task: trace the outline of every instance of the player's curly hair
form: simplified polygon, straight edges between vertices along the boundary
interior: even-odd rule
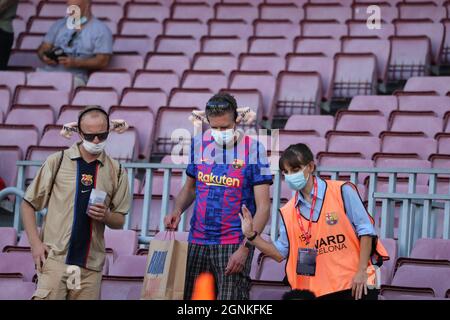
[[[206,118],[209,119],[210,117],[221,116],[224,114],[229,113],[233,114],[235,121],[238,115],[237,110],[237,104],[236,100],[233,96],[228,93],[219,93],[212,96],[209,100],[206,105],[205,112]]]

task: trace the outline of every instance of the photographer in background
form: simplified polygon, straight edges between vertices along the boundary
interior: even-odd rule
[[[90,9],[90,0],[67,0],[68,7],[74,5],[80,8],[79,27],[73,24],[75,13],[71,16],[60,19],[53,24],[38,49],[38,57],[47,65],[42,69],[45,71],[67,71],[74,74],[74,83],[75,87],[85,85],[88,79],[88,71],[106,68],[109,63],[112,52],[112,47],[113,41],[111,32],[105,24],[93,16]]]

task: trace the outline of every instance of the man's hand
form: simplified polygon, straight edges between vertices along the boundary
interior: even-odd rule
[[[166,230],[176,230],[180,221],[180,215],[179,215],[175,213],[172,213],[168,215],[164,218],[164,223]]]
[[[354,297],[356,301],[357,300],[361,299],[363,295],[367,295],[368,291],[367,285],[368,275],[365,269],[361,271],[361,270],[356,273],[356,274],[353,279],[352,284],[352,297]]]
[[[42,267],[47,258],[49,252],[49,248],[41,241],[39,240],[38,242],[33,245],[31,245],[31,249],[32,255],[34,261],[38,272],[42,272]]]
[[[67,68],[75,68],[78,66],[77,61],[75,58],[68,56],[58,57],[58,61],[60,65],[62,65]]]
[[[96,204],[90,206],[88,212],[88,216],[93,219],[100,222],[104,222],[104,224],[107,217],[108,210],[106,206],[103,204]]]
[[[234,273],[240,273],[243,269],[244,268],[247,257],[248,257],[249,249],[243,246],[240,246],[238,250],[236,250],[230,258],[228,262],[227,266],[225,270],[225,275],[230,275]]]
[[[53,66],[57,65],[57,62],[49,58],[44,54],[42,56],[42,60],[45,64]]]
[[[250,212],[244,204],[242,207],[242,213],[240,213],[241,225],[242,231],[245,237],[248,238],[252,237],[254,235],[253,224],[253,219]]]

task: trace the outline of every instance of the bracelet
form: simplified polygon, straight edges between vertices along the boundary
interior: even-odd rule
[[[258,234],[258,232],[256,231],[254,231],[254,235],[250,237],[247,238],[248,241],[253,241],[256,237]]]

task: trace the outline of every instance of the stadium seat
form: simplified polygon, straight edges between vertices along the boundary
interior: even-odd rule
[[[176,89],[172,90],[171,96],[170,96],[168,105],[175,107],[181,107],[190,108],[194,107],[202,110],[205,108],[206,104],[216,91],[213,91],[209,89],[197,89],[183,88],[181,89]]]
[[[80,140],[79,136],[75,134],[73,135],[72,135],[71,139],[67,139],[61,136],[60,133],[61,129],[61,125],[48,125],[44,128],[44,132],[39,144],[41,146],[57,146],[70,147],[74,143]]]
[[[390,116],[389,120],[390,124],[390,131],[415,132],[424,132],[428,138],[434,138],[435,134],[441,131],[443,127],[443,122],[441,118],[437,117],[436,113],[432,111],[393,111]]]
[[[365,159],[372,159],[373,155],[381,150],[380,145],[381,145],[380,140],[377,136],[373,136],[370,134],[359,133],[344,131],[332,131],[327,134],[328,147],[327,150],[329,152],[342,152],[361,153]]]
[[[298,25],[300,21],[304,18],[304,12],[302,7],[300,7],[295,3],[269,3],[265,2],[267,3],[262,3],[258,6],[259,10],[259,17],[262,19],[268,20],[285,19],[289,20],[296,25]]]
[[[169,17],[170,15],[170,8],[167,6],[165,6],[159,2],[127,2],[124,8],[125,12],[125,18],[142,19],[142,18],[149,19],[155,19],[160,22]]]
[[[339,3],[308,3],[303,6],[305,13],[305,19],[310,20],[332,20],[334,19],[338,21],[343,25],[347,20],[352,18],[352,8],[343,5]]]
[[[138,255],[122,255],[117,257],[117,258],[111,266],[110,264],[108,276],[119,276],[136,277],[140,277],[145,275],[146,263],[147,257]]]
[[[252,25],[247,23],[244,19],[212,19],[208,21],[208,35],[211,37],[236,37],[244,41],[253,34],[253,30]]]
[[[381,39],[387,39],[395,34],[395,28],[392,23],[380,22],[380,28],[367,28],[367,18],[362,20],[350,20],[346,22],[348,29],[348,35],[352,37],[356,37],[361,36],[365,37],[369,36],[373,36],[377,37]],[[354,4],[357,5],[357,3]]]
[[[4,124],[0,126],[0,146],[17,146],[20,148],[22,155],[25,155],[27,150],[30,145],[37,145],[39,140],[39,133],[36,127],[32,125],[20,125]]]
[[[343,36],[347,35],[347,26],[338,22],[338,21],[334,19],[332,20],[304,20],[300,22],[301,26],[301,36],[305,37],[308,36],[315,36],[313,37],[322,36],[327,36],[332,37],[336,39],[340,39]]]
[[[406,287],[383,285],[380,290],[379,300],[436,300],[434,292],[431,288],[424,288]]]
[[[150,235],[156,234],[159,230],[160,219],[161,215],[162,199],[162,195],[156,195],[152,191],[151,205],[149,211],[148,230]],[[144,195],[140,194],[135,194],[133,198],[133,210],[130,222],[130,226],[133,230],[138,231],[142,231],[142,219],[144,199]],[[161,185],[156,185],[156,178],[153,182],[153,189],[161,189]],[[169,210],[171,210],[173,206],[173,201],[169,201]]]
[[[221,53],[228,52],[232,54],[237,57],[242,53],[247,52],[247,39],[242,39],[236,36],[209,36],[201,38],[201,52],[206,53]]]
[[[138,240],[136,232],[132,230],[116,230],[108,228],[105,228],[104,239],[105,237],[105,248],[112,249],[114,252],[115,259],[120,256],[125,256],[134,255],[137,249],[138,244]]]
[[[418,158],[418,156],[414,157],[414,154],[392,154],[380,153],[373,156],[375,168],[417,168],[430,169],[432,164],[429,161]],[[417,185],[427,185],[428,181],[428,175],[417,174]],[[407,175],[403,174],[397,174],[397,177],[407,177]],[[385,177],[388,175],[380,174],[378,176]],[[397,148],[397,152],[402,150],[399,148]]]
[[[88,87],[111,87],[115,89],[118,95],[121,95],[122,91],[125,87],[131,87],[131,77],[129,73],[125,71],[117,71],[97,71],[90,74],[87,84]]]
[[[325,137],[327,132],[334,129],[334,117],[327,115],[293,115],[289,117],[289,118],[285,126],[284,130],[315,130],[321,137]]]
[[[73,74],[68,72],[31,72],[27,74],[27,86],[52,86],[56,89],[66,92],[71,92],[73,88]]]
[[[279,72],[283,70],[285,66],[284,58],[276,54],[272,53],[260,53],[258,54],[254,53],[252,54],[241,54],[239,57],[239,70],[244,71],[268,71],[276,78]]]
[[[287,53],[292,52],[292,40],[288,39],[284,36],[260,36],[256,37],[250,37],[248,41],[249,42],[248,46],[250,54],[254,54],[263,53],[268,54],[268,53],[272,54],[276,54],[281,57],[283,57],[283,65],[284,63],[284,57]],[[284,70],[284,64],[283,67]]]
[[[113,69],[126,69],[132,77],[135,73],[139,69],[143,69],[144,60],[142,56],[138,54],[122,53],[115,53],[111,58],[108,68]]]
[[[40,135],[43,133],[44,127],[48,124],[53,124],[55,120],[54,119],[54,113],[50,106],[46,105],[13,105],[10,110],[5,120],[4,124],[19,124],[34,125],[37,129]]]
[[[187,69],[189,69],[190,63],[189,57],[184,54],[185,53],[180,52],[176,53],[177,52],[169,53],[161,53],[153,52],[149,53],[146,59],[145,69],[150,70],[171,70],[181,78],[183,72]]]
[[[188,56],[191,60],[196,52],[200,51],[200,47],[197,39],[192,36],[163,36],[161,35],[156,38],[155,43],[155,51],[161,53],[173,52],[177,52],[177,53],[181,52]]]
[[[17,10],[16,12],[17,16],[21,17],[24,21],[28,21],[30,17],[36,15],[37,11],[36,4],[35,4],[30,1],[21,1],[18,5]]]
[[[329,58],[333,58],[335,54],[341,51],[341,42],[338,40],[331,37],[325,36],[319,37],[310,36],[306,37],[297,37],[294,41],[294,52],[301,54],[316,54],[321,53]]]
[[[43,33],[30,33],[24,32],[19,35],[17,42],[17,45],[18,49],[27,50],[36,50],[42,42],[44,38],[45,34]]]
[[[276,20],[268,20],[258,19],[253,22],[254,30],[254,35],[258,37],[285,37],[289,42],[291,48],[292,44],[292,39],[300,35],[300,30],[299,25],[294,23],[289,20],[284,19]]]
[[[41,68],[45,66],[39,58],[36,53],[36,49],[12,49],[8,63],[8,68],[18,69],[26,71],[33,71],[37,68]]]
[[[228,78],[230,72],[238,68],[238,62],[237,58],[230,53],[197,53],[194,57],[192,69],[198,71],[211,71],[220,70]]]
[[[249,24],[254,20],[258,18],[258,8],[254,7],[249,3],[218,3],[214,5],[215,15],[215,19],[242,19]]]
[[[406,91],[434,91],[441,96],[445,96],[450,90],[450,77],[412,77],[407,80],[404,89]],[[450,104],[447,104],[447,110],[450,106]],[[443,100],[450,100],[444,98]]]
[[[228,84],[228,80],[226,76],[223,72],[219,69],[214,71],[198,71],[190,70],[184,72],[181,82],[181,88],[196,89],[202,89],[207,88],[213,93],[218,92],[221,88],[226,88]],[[206,104],[204,103],[202,106]]]
[[[17,233],[15,228],[11,227],[0,227],[0,252],[3,252],[3,249],[7,246],[16,246],[17,242]]]
[[[129,277],[107,276],[104,275],[102,279],[101,286],[101,293],[100,300],[138,300],[140,297],[140,292],[142,288],[143,281],[143,277]]]
[[[255,121],[258,122],[261,120],[263,111],[262,108],[262,95],[258,90],[254,89],[225,89],[220,92],[226,92],[234,96],[237,102],[239,107],[248,107],[255,112],[257,116]],[[241,127],[245,127],[242,124]]]
[[[65,92],[60,90],[56,90],[52,87],[46,86],[30,86],[18,86],[16,89],[15,97],[12,104],[29,105],[49,105],[53,110],[55,115],[58,114],[62,105],[68,104],[69,100],[69,92]]]
[[[176,2],[171,6],[172,12],[172,19],[199,19],[202,23],[206,23],[210,19],[214,17],[214,8],[207,3],[197,2],[199,3],[188,2],[180,3]]]
[[[44,162],[47,158],[49,156],[54,153],[58,152],[66,148],[65,146],[30,146],[27,151],[26,155],[25,160],[36,161],[40,161]],[[25,176],[26,182],[31,182],[35,177],[39,167],[34,166],[30,166],[25,168]]]
[[[393,96],[387,96],[370,95],[366,96],[354,96],[351,101],[348,108],[349,111],[378,111],[382,113],[386,119],[387,119],[391,112],[397,109],[397,98]]]
[[[160,106],[166,106],[168,101],[167,95],[164,91],[159,88],[125,88],[122,94],[120,106],[142,106],[150,108],[155,116]]]
[[[0,85],[5,86],[10,90],[11,95],[13,95],[15,91],[16,87],[25,85],[26,81],[26,73],[21,71],[11,71],[7,70],[9,71],[0,71]]]
[[[435,139],[437,140],[438,146],[438,153],[450,155],[450,134],[448,133],[440,133],[436,135]]]
[[[138,135],[137,130],[132,127],[131,126],[128,130],[120,134],[115,132],[111,132],[108,137],[108,142],[106,146],[105,151],[113,158],[119,161],[136,161],[140,152],[139,147],[139,139]]]
[[[288,130],[280,130],[279,135],[279,148],[281,151],[286,149],[291,144],[303,143],[307,145],[315,155],[322,151],[326,151],[326,138],[318,137],[314,135],[304,135],[300,136],[298,131]]]
[[[116,91],[112,88],[94,87],[79,87],[75,90],[73,98],[70,103],[73,105],[100,105],[107,113],[112,105],[118,105],[118,100],[119,96]]]
[[[113,46],[113,52],[121,54],[128,54],[132,53],[137,54],[144,56],[150,51],[154,50],[154,39],[151,38],[145,35],[114,35],[113,40],[114,41]]]
[[[422,259],[445,260],[450,260],[450,240],[446,239],[433,239],[421,238],[416,241],[411,251],[410,258]]]
[[[164,35],[173,36],[188,36],[192,35],[194,38],[199,39],[208,33],[208,29],[207,25],[202,23],[202,21],[197,18],[195,19],[178,18],[180,19],[168,19],[164,20]]]
[[[20,273],[25,281],[31,282],[36,272],[35,269],[35,265],[30,251],[24,252],[14,252],[0,253],[0,273]]]
[[[426,135],[420,132],[383,132],[380,134],[381,142],[381,151],[384,153],[416,153],[422,160],[427,160],[430,155],[437,152],[437,142],[432,138],[427,138]],[[419,149],[418,146],[422,146]]]
[[[389,23],[393,20],[397,18],[397,10],[395,7],[395,3],[392,1],[383,2],[379,1],[360,1],[352,3],[353,15],[351,19],[368,21],[373,14],[373,10],[368,10],[370,6],[375,4],[377,6],[383,21]],[[366,31],[371,31],[368,27]]]
[[[152,39],[156,38],[158,35],[163,33],[163,25],[159,21],[154,18],[122,18],[119,22],[118,28],[119,30],[119,34],[123,36],[132,35],[147,36]]]
[[[387,238],[383,239],[380,239],[380,240],[386,249],[389,255],[389,260],[383,262],[383,264],[380,271],[381,271],[381,285],[390,285],[392,279],[395,263],[397,259],[397,251],[398,253],[397,245],[397,241],[394,239]]]
[[[397,4],[398,10],[399,15],[397,16],[401,19],[430,19],[435,22],[440,22],[442,18],[446,18],[446,10],[439,6],[435,3],[431,1],[425,2],[413,2],[399,3]]]
[[[61,125],[72,122],[77,121],[79,113],[84,110],[84,106],[80,105],[63,105],[61,109],[57,118],[56,123],[57,125]]]
[[[275,281],[263,281],[253,280],[251,284],[250,293],[250,300],[281,300],[283,296],[286,292],[290,291],[290,287],[286,285],[281,282]]]
[[[367,131],[371,133],[374,137],[378,137],[381,132],[387,130],[387,120],[383,114],[379,111],[371,110],[367,111],[345,110],[339,110],[336,116],[336,126],[335,130],[340,131]]]

